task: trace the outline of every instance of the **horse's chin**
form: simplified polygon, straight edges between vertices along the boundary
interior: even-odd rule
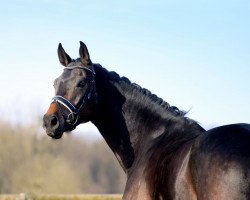
[[[54,139],[60,139],[62,136],[64,132],[63,130],[57,130],[53,132],[46,132],[48,136],[49,136]]]
[[[65,127],[64,132],[69,132],[73,131],[76,127],[76,125],[74,125],[66,124]]]
[[[51,138],[56,139],[60,139],[61,138],[63,134],[59,134],[61,135],[56,135],[50,136]]]

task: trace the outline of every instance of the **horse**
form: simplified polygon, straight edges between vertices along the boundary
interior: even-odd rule
[[[60,63],[64,66],[64,71],[54,82],[55,93],[48,110],[43,118],[43,126],[49,136],[55,139],[61,138],[64,132],[73,130],[80,124],[90,121],[95,125],[114,154],[127,176],[127,180],[123,195],[123,200],[234,200],[250,199],[250,124],[233,124],[217,127],[207,131],[194,120],[187,117],[185,112],[171,105],[148,90],[132,82],[127,77],[122,77],[115,72],[109,71],[99,64],[92,63],[87,47],[84,43],[80,41],[79,58],[73,59],[67,54],[60,43],[58,47],[58,55]]]

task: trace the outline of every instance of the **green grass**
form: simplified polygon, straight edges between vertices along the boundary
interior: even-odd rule
[[[122,195],[27,195],[27,200],[120,200],[122,199]],[[25,200],[20,198],[19,199],[19,195],[0,195],[0,200]]]

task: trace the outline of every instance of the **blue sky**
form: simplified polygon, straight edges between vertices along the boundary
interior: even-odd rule
[[[113,70],[155,93],[171,104],[185,110],[190,110],[188,116],[198,121],[205,127],[232,123],[245,122],[250,123],[250,88],[250,2],[246,0],[210,1],[201,0],[187,1],[182,0],[172,1],[165,0],[151,1],[147,0],[143,1],[119,1],[109,0],[105,1],[63,0],[43,0],[37,1],[25,0],[21,1],[12,0],[1,2],[0,15],[0,54],[1,64],[0,85],[1,89],[0,108],[2,119],[25,123],[33,121],[36,116],[45,112],[54,93],[52,85],[54,79],[63,71],[58,61],[56,52],[58,43],[62,42],[65,49],[71,57],[78,57],[79,41],[81,40],[87,44],[93,62],[100,63],[109,70]]]

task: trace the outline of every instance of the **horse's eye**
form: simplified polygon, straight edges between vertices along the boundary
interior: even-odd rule
[[[86,81],[84,80],[80,81],[79,80],[79,84],[78,82],[77,87],[84,87],[86,83]]]

